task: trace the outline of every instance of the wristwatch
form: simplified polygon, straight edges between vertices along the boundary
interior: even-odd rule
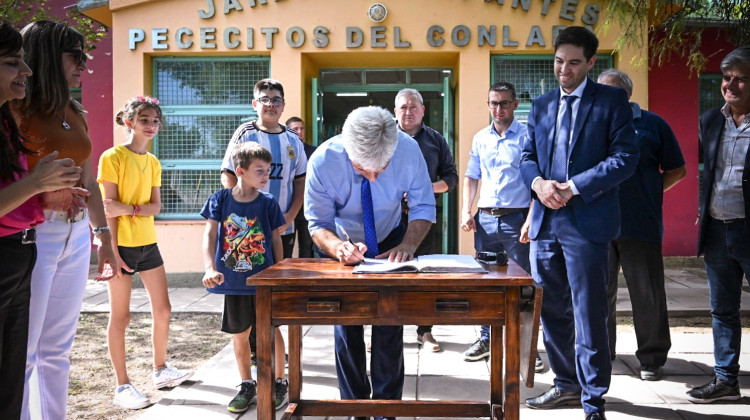
[[[109,226],[104,226],[100,227],[97,227],[92,229],[92,233],[96,236],[98,236],[105,232],[109,232],[110,230]]]

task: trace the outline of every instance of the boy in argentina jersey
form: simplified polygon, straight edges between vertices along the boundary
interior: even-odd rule
[[[272,156],[270,180],[262,191],[269,193],[277,200],[284,215],[285,224],[281,229],[284,257],[291,258],[294,245],[294,220],[303,203],[303,198],[307,160],[302,142],[296,133],[279,123],[284,107],[284,92],[281,83],[273,79],[262,79],[255,84],[253,105],[258,115],[258,119],[242,124],[237,128],[230,141],[222,163],[222,185],[226,188],[231,188],[238,182],[231,156],[233,148],[238,144],[250,141],[258,143],[270,151]]]

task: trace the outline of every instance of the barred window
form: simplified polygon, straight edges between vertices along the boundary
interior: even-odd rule
[[[257,81],[270,75],[269,59],[265,57],[211,57],[189,58],[164,57],[153,59],[153,95],[159,98],[165,121],[154,143],[154,152],[162,164],[162,211],[158,219],[200,219],[199,213],[203,205],[212,193],[222,188],[220,181],[220,166],[227,146],[235,129],[242,123],[257,117],[252,105],[253,87]]]
[[[515,117],[521,122],[526,123],[532,100],[560,85],[554,75],[553,69],[554,55],[494,55],[492,59],[492,83],[503,81],[509,82],[514,85],[519,102],[519,106],[515,112]],[[597,54],[595,65],[589,73],[589,77],[596,80],[601,72],[613,67],[613,60],[611,55],[605,54]]]

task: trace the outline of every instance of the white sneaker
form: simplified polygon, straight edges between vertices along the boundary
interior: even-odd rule
[[[192,370],[186,371],[182,371],[165,364],[165,366],[160,369],[153,372],[153,378],[155,389],[161,389],[167,387],[172,387],[177,386],[192,376],[194,372]]]
[[[152,404],[148,398],[140,392],[130,383],[125,384],[117,387],[115,391],[115,396],[113,400],[114,404],[123,408],[135,410],[147,407]]]

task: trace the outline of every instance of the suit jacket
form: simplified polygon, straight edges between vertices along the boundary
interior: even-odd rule
[[[605,243],[617,238],[620,228],[620,213],[617,186],[636,171],[639,154],[631,109],[624,89],[598,84],[589,78],[580,101],[569,149],[568,173],[579,192],[568,204],[573,211],[578,232],[589,240],[596,243]],[[549,180],[555,140],[555,130],[560,92],[558,88],[533,100],[528,121],[528,131],[521,160],[521,174],[528,187],[537,176]],[[534,204],[529,238],[536,239],[544,217],[552,210],[545,207],[532,190]]]
[[[719,148],[726,122],[726,118],[721,112],[721,106],[704,112],[700,118],[700,126],[699,131],[704,163],[701,202],[700,224],[698,242],[698,255],[703,254],[705,245],[705,237],[709,216],[708,211],[715,178],[716,161],[719,153]],[[746,156],[742,181],[742,187],[746,219],[750,216],[750,151]]]

